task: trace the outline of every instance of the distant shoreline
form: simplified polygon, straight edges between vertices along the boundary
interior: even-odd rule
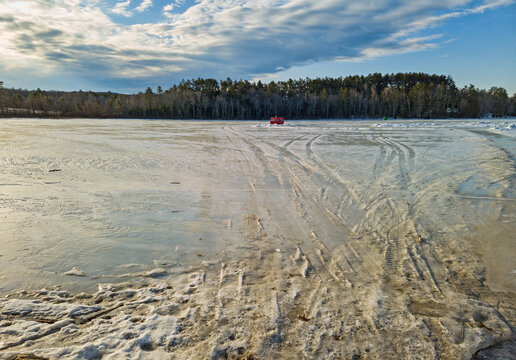
[[[212,122],[221,121],[232,121],[237,122],[248,121],[269,122],[269,119],[214,119],[192,118],[185,119],[181,118],[142,118],[114,117],[93,117],[61,116],[43,116],[39,115],[29,116],[8,116],[0,113],[0,119],[30,119],[53,120],[138,120],[161,121],[208,121]],[[401,121],[426,121],[431,120],[440,121],[447,120],[451,121],[470,120],[516,120],[516,116],[506,116],[504,117],[480,118],[473,117],[425,118],[389,118],[386,120],[382,118],[316,118],[310,119],[306,118],[292,119],[285,119],[286,122],[291,121],[302,122],[317,121]]]
[[[148,87],[145,91],[134,94],[121,94],[106,92],[24,90],[3,88],[0,81],[0,117],[89,118],[185,119],[212,120],[264,120],[274,116],[280,116],[288,120],[297,119],[406,119],[481,118],[516,116],[516,94],[510,96],[504,88],[477,89],[472,85],[459,89],[450,76],[420,73],[408,73],[386,74],[375,73],[364,76],[356,76],[291,80],[266,83],[237,80],[196,79],[184,80],[166,90],[159,86],[155,90]]]

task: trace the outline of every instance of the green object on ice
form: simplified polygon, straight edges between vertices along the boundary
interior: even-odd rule
[[[388,120],[388,118],[387,117],[383,117],[383,120]]]

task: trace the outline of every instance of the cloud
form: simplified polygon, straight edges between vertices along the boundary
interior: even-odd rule
[[[173,0],[161,9],[167,15],[152,23],[138,23],[138,12],[152,11],[153,0],[143,0],[131,11],[131,0],[118,1],[113,8],[101,8],[99,0],[20,0],[20,2],[0,2],[0,52],[0,69],[24,74],[24,70],[37,68],[48,74],[65,73],[88,78],[108,87],[125,79],[136,84],[155,83],[165,78],[174,81],[179,79],[199,76],[248,78],[273,73],[293,66],[328,60],[359,61],[370,58],[433,48],[446,40],[445,34],[420,34],[450,19],[502,6],[513,4],[516,0],[490,0],[481,2],[469,0],[372,0],[368,1],[334,0],[199,0],[181,13],[170,13],[178,6],[186,7],[184,0]],[[131,17],[132,25],[116,23],[111,13]]]
[[[185,2],[185,0],[175,0],[173,1],[167,5],[163,7],[163,11],[165,12],[169,12],[174,10],[177,6],[178,7],[182,6]]]
[[[128,10],[129,5],[130,7],[131,0],[127,0],[125,1],[121,1],[117,3],[116,3],[115,7],[110,11],[113,12],[113,13],[127,17],[128,17],[132,16],[132,12]]]
[[[146,11],[149,8],[153,6],[153,1],[151,0],[143,0],[138,7],[135,8],[136,11],[141,13],[142,12]]]
[[[481,5],[468,10],[468,12],[473,13],[482,13],[487,10],[498,7],[502,6],[506,6],[515,3],[511,0],[490,0],[485,2],[485,3]]]

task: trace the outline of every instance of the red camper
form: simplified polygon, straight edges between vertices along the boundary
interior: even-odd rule
[[[271,117],[270,120],[270,124],[284,124],[284,117]]]

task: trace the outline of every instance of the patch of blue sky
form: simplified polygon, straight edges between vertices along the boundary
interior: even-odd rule
[[[147,6],[143,5],[145,0],[102,0],[101,6],[106,14],[116,23],[124,25],[144,24],[162,22],[166,22],[169,18],[166,14],[182,14],[190,7],[195,4],[196,0],[152,0]]]
[[[459,88],[471,84],[481,88],[488,89],[492,86],[504,87],[508,91],[509,96],[516,93],[516,4],[479,13],[474,13],[446,20],[433,27],[411,34],[411,36],[424,37],[440,33],[441,37],[431,40],[436,46],[420,51],[390,55],[356,61],[323,61],[305,65],[295,66],[288,69],[266,77],[256,76],[260,78],[274,80],[286,80],[290,78],[321,77],[329,76],[334,77],[360,74],[364,75],[375,72],[387,73],[406,72],[421,72],[451,75]]]

